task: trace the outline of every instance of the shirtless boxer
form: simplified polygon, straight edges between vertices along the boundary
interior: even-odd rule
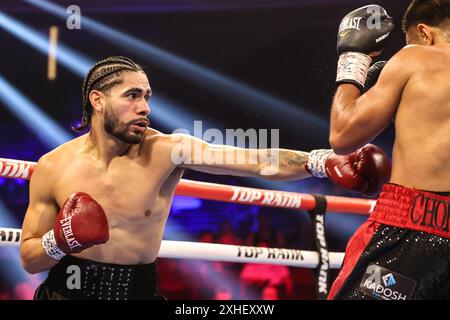
[[[214,174],[261,177],[276,180],[292,180],[313,176],[328,177],[336,183],[350,189],[367,193],[377,192],[390,175],[390,164],[383,152],[373,145],[368,145],[349,155],[338,156],[327,150],[317,150],[310,153],[279,149],[279,167],[277,173],[272,175],[262,174],[270,163],[260,160],[274,150],[251,150],[239,149],[247,158],[256,156],[256,161],[230,164],[207,164],[196,158],[199,154],[188,150],[197,145],[214,156],[224,156],[233,147],[212,145],[188,135],[163,134],[149,127],[147,117],[150,112],[148,101],[152,93],[147,76],[137,64],[125,57],[111,57],[96,63],[87,75],[83,87],[83,112],[82,125],[75,130],[82,130],[90,126],[89,132],[64,144],[42,157],[37,164],[30,182],[30,203],[24,220],[21,253],[22,264],[28,272],[35,273],[50,270],[48,277],[36,290],[35,299],[159,299],[156,282],[156,261],[175,189],[186,168]],[[173,162],[173,151],[180,146],[187,147],[182,163]],[[81,278],[79,282],[73,277],[77,271]]]
[[[450,299],[450,244],[449,240],[450,188],[450,0],[413,0],[404,15],[403,24],[407,45],[391,58],[384,66],[377,82],[371,89],[364,88],[365,76],[371,62],[371,56],[375,56],[382,50],[387,34],[392,31],[392,21],[382,9],[380,28],[372,29],[365,27],[369,15],[364,7],[356,10],[344,17],[338,36],[338,51],[340,55],[337,78],[338,88],[333,102],[331,116],[330,143],[336,153],[341,154],[351,152],[376,137],[394,118],[396,131],[396,137],[393,149],[393,165],[390,183],[384,186],[375,208],[368,221],[359,228],[348,243],[343,266],[331,289],[329,299]],[[348,21],[361,19],[359,30],[353,29]],[[376,64],[369,73],[372,79],[382,68]]]

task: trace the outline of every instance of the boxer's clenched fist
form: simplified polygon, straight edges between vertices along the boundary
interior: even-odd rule
[[[305,168],[313,176],[322,178],[327,177],[336,184],[348,190],[364,194],[368,196],[374,196],[380,191],[382,186],[390,180],[391,168],[390,162],[387,156],[381,149],[372,144],[368,144],[363,147],[347,155],[337,155],[331,150],[312,150]]]
[[[372,61],[372,57],[378,55],[382,50],[390,38],[395,27],[393,20],[387,13],[385,9],[376,5],[369,5],[355,10],[346,15],[342,20],[339,29],[337,43],[337,51],[339,55],[336,83],[353,83],[362,91],[364,86],[368,70]]]
[[[77,192],[69,197],[63,205],[56,219],[53,229],[46,233],[42,238],[41,242],[47,254],[51,257],[57,260],[61,259],[65,254],[79,252],[94,245],[105,243],[109,238],[109,231],[107,219],[103,208],[91,197],[87,193]]]

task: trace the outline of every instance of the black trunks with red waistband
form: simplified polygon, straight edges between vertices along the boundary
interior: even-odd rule
[[[434,192],[415,189],[393,184],[386,184],[383,188],[373,212],[368,219],[354,234],[347,245],[343,266],[330,291],[328,299],[382,299],[387,300],[450,299],[450,192]]]

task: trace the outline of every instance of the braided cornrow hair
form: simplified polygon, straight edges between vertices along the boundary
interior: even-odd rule
[[[92,90],[97,90],[106,94],[113,87],[119,84],[123,81],[120,75],[125,72],[144,72],[140,66],[127,57],[121,56],[112,56],[98,62],[90,69],[83,83],[82,90],[82,107],[83,105],[82,121],[80,125],[71,129],[77,132],[82,132],[90,125],[93,108],[89,100],[89,95]]]

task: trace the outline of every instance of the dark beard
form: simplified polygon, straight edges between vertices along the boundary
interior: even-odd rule
[[[129,134],[129,128],[130,124],[119,123],[119,119],[115,115],[110,108],[106,107],[104,114],[104,128],[106,132],[119,140],[128,144],[138,144],[142,141],[143,133],[139,134]]]

